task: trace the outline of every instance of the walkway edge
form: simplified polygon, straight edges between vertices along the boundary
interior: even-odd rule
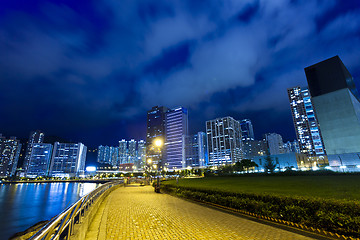
[[[106,239],[107,221],[108,212],[109,204],[110,194],[109,194],[104,201],[105,201],[105,207],[104,207],[100,223],[99,228],[98,235],[97,239]]]
[[[276,222],[270,220],[272,219],[266,220],[268,219],[258,217],[243,213],[235,209],[230,208],[216,204],[198,200],[190,199],[182,197],[162,191],[162,193],[181,199],[194,203],[213,209],[232,214],[233,215],[247,219],[256,222],[271,226],[278,228],[301,235],[321,240],[325,240],[344,239],[339,237],[333,236],[335,237],[328,236],[314,232],[303,229],[298,228],[283,224]],[[346,239],[351,239],[358,240],[357,238],[348,238]]]

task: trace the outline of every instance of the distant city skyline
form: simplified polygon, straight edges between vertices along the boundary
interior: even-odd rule
[[[164,106],[155,106],[147,111],[147,138],[138,142],[133,139],[127,141],[123,138],[117,147],[98,145],[97,158],[97,163],[111,165],[112,169],[123,169],[142,170],[150,168],[159,171],[175,170],[232,164],[248,159],[257,163],[261,167],[255,171],[265,171],[266,155],[276,159],[277,172],[288,168],[316,170],[322,167],[340,170],[359,171],[360,148],[358,144],[360,137],[360,97],[352,77],[338,55],[304,68],[309,86],[305,87],[296,86],[287,89],[288,97],[293,118],[294,128],[297,133],[297,139],[292,142],[283,140],[282,136],[277,133],[265,133],[262,139],[256,140],[254,136],[254,130],[250,119],[237,120],[230,116],[218,118],[206,121],[206,132],[199,132],[195,135],[188,132],[188,110],[181,106],[171,109]],[[41,130],[31,132],[27,145],[23,170],[18,170],[23,174],[34,177],[43,175],[70,174],[77,175],[84,171],[87,147],[81,143],[63,143],[55,142],[54,145],[43,143],[45,135]],[[18,163],[21,150],[21,143],[14,137],[7,139],[0,134],[1,164],[2,168],[0,172],[4,176],[13,176]],[[50,159],[52,147],[54,151]]]
[[[194,134],[205,129],[205,120],[228,116],[238,120],[251,119],[256,139],[269,132],[280,133],[285,141],[295,139],[291,114],[289,110],[286,89],[298,85],[302,87],[307,85],[303,68],[338,54],[353,76],[356,84],[360,87],[360,34],[358,22],[360,22],[360,6],[357,0],[341,1],[236,1],[207,1],[195,4],[191,0],[177,1],[141,1],[121,2],[102,0],[84,3],[77,1],[40,0],[33,4],[18,0],[3,2],[0,12],[0,101],[0,132],[7,136],[15,136],[19,139],[27,139],[31,131],[40,129],[48,136],[58,136],[71,142],[82,142],[91,149],[101,145],[114,145],[121,139],[145,139],[147,111],[153,106],[184,107],[189,110],[189,133]]]

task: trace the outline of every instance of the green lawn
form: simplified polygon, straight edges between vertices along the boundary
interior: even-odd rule
[[[224,177],[213,177],[193,179],[179,179],[179,186],[198,187],[209,189],[215,189],[236,192],[261,193],[288,196],[297,196],[310,197],[329,198],[353,200],[360,202],[360,175],[338,175],[334,176],[260,176]],[[175,180],[164,182],[164,184],[170,183],[175,184]]]

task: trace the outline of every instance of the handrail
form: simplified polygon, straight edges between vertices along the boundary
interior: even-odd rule
[[[64,239],[64,238],[68,239],[73,231],[74,223],[80,223],[81,218],[98,197],[102,195],[105,191],[112,187],[122,183],[119,181],[117,182],[112,182],[106,183],[81,198],[62,212],[55,218],[48,223],[40,230],[31,237],[30,240],[47,240],[51,239],[53,240]]]

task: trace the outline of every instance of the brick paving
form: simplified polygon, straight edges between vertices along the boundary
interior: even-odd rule
[[[190,202],[165,194],[159,194],[155,193],[153,188],[149,186],[142,187],[137,185],[130,185],[127,187],[121,187],[111,193],[104,201],[101,205],[94,219],[86,236],[86,239],[152,239],[207,239],[267,239],[275,240],[279,239],[290,240],[303,240],[311,238],[281,229],[249,220],[227,213],[213,209]]]

